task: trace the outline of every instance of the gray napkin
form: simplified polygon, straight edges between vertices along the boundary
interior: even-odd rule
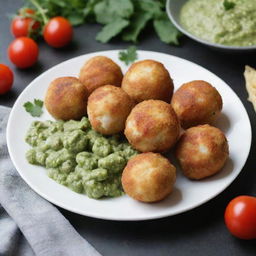
[[[58,210],[57,208],[30,189],[26,183],[21,178],[14,167],[9,157],[6,144],[6,138],[5,133],[7,121],[10,109],[0,106],[0,255],[20,255],[57,256],[100,256],[100,254],[85,240],[79,235],[71,225]]]

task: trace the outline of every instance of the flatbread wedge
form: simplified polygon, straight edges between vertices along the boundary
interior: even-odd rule
[[[256,110],[256,69],[253,68],[249,66],[245,66],[245,70],[244,75],[246,83],[246,87],[249,97],[248,96],[248,101],[249,101],[253,104],[255,112]]]

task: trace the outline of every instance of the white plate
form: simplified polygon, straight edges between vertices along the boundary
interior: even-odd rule
[[[118,58],[118,50],[92,53],[83,55],[64,62],[48,70],[35,79],[22,93],[17,100],[11,112],[7,127],[7,143],[10,155],[14,164],[21,176],[34,191],[49,201],[67,210],[84,215],[103,219],[116,220],[130,220],[128,221],[153,219],[177,214],[187,211],[200,205],[211,199],[220,193],[237,177],[244,165],[250,150],[251,140],[251,128],[248,116],[244,107],[238,97],[227,84],[215,75],[207,70],[193,63],[183,59],[169,55],[155,52],[145,51],[138,51],[139,60],[148,59],[153,59],[162,62],[169,71],[174,80],[175,90],[184,82],[199,79],[206,80],[215,86],[222,96],[224,104],[222,114],[215,125],[223,130],[228,138],[230,150],[230,158],[221,172],[213,177],[200,181],[191,181],[181,175],[179,170],[174,192],[166,199],[158,203],[150,204],[140,203],[126,196],[115,198],[98,200],[90,199],[85,195],[76,193],[72,191],[64,186],[60,185],[48,177],[44,168],[28,164],[25,158],[25,152],[30,148],[24,141],[25,134],[31,123],[36,118],[32,118],[23,108],[23,104],[28,101],[32,101],[36,98],[43,99],[49,84],[53,79],[62,76],[77,76],[81,67],[85,61],[94,56],[99,55],[104,55],[109,57],[119,64],[124,72],[128,69]],[[44,114],[37,119],[42,120],[52,119],[44,108]]]

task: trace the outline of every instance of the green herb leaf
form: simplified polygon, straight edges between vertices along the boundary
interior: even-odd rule
[[[126,65],[130,65],[128,64],[132,63],[138,58],[137,53],[137,48],[134,46],[130,46],[127,50],[121,51],[119,53],[119,59],[124,62],[125,62]]]
[[[223,5],[226,11],[227,11],[234,8],[236,4],[233,2],[228,0],[224,0]]]
[[[130,25],[123,33],[122,39],[125,41],[128,41],[137,42],[137,39],[139,34],[143,29],[146,25],[148,21],[152,18],[152,15],[150,13],[142,12],[136,12],[131,20]]]
[[[103,24],[107,24],[112,23],[119,18],[127,19],[133,14],[134,10],[133,4],[131,0],[104,0],[99,2],[99,3],[95,5],[94,10],[97,22]]]
[[[42,101],[38,99],[34,99],[34,104],[31,102],[27,102],[23,104],[25,105],[23,105],[26,111],[32,115],[34,117],[39,117],[41,116],[43,112],[42,109],[43,105],[43,101]]]
[[[121,18],[118,18],[109,23],[103,27],[103,28],[97,35],[96,40],[97,40],[103,43],[106,43],[112,38],[119,34],[123,29],[129,25],[129,21]]]
[[[165,7],[162,3],[162,2],[158,0],[159,1],[151,0],[139,0],[137,4],[138,4],[138,6],[142,11],[146,13],[150,13],[152,15],[156,18],[162,15],[163,11],[162,9]]]
[[[181,34],[171,22],[167,16],[167,14],[163,12],[162,16],[154,20],[153,24],[156,32],[158,35],[161,41],[165,42],[166,43],[171,43],[175,45],[177,45],[179,44],[178,39],[181,35]]]
[[[94,16],[94,9],[96,5],[100,0],[88,0],[86,5],[83,9],[83,11],[84,17],[90,20],[94,20],[93,19],[92,17]]]
[[[43,106],[43,101],[42,101],[38,99],[34,99],[34,104],[42,108]]]
[[[73,12],[75,13],[70,13],[67,17],[67,18],[73,26],[75,26],[80,25],[84,23],[84,15],[81,13]]]

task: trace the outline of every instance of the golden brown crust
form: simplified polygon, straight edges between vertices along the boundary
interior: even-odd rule
[[[171,104],[177,114],[183,128],[188,128],[197,125],[201,124],[212,123],[218,116],[221,111],[222,107],[222,100],[221,96],[215,88],[210,84],[204,81],[200,80],[196,80],[184,84],[175,92],[171,101]]]
[[[155,202],[159,201],[163,199],[171,193],[176,179],[176,168],[165,158],[161,154],[151,153],[143,153],[136,156],[130,159],[127,164],[123,172],[122,177],[122,185],[126,193],[131,197],[137,200],[144,202]]]
[[[110,84],[116,86],[121,86],[122,78],[123,80],[123,75],[120,67],[113,61],[109,58],[104,56],[97,56],[88,60],[81,69],[80,71],[79,78],[81,82],[85,85],[88,90],[90,95],[95,89],[96,89],[102,86]]]
[[[121,88],[110,85],[106,85],[97,89],[89,96],[87,108],[88,116],[91,124],[94,129],[100,133],[108,135],[117,133],[123,131],[125,126],[125,122],[127,117],[134,106],[134,102]]]
[[[178,119],[175,113],[170,104],[159,100],[148,100],[140,103],[135,106],[132,110],[126,121],[125,131],[124,132],[128,140],[133,147],[142,152],[163,152],[167,150],[173,146],[176,142],[179,136],[180,131],[180,127]]]
[[[177,144],[176,151],[176,156],[178,159],[182,168],[184,175],[191,179],[202,179],[209,176],[213,175],[221,170],[225,163],[227,159],[229,154],[228,143],[226,138],[223,132],[217,128],[209,125],[201,125],[194,127],[190,128],[184,132]]]
[[[52,81],[49,86],[46,94],[44,102],[47,109],[50,114],[57,119],[66,120],[75,119],[79,119],[86,114],[86,108],[88,93],[87,89],[84,86],[77,78],[73,77],[61,77]]]
[[[127,92],[129,96],[137,102],[139,102],[150,99],[156,99],[165,101],[169,103],[169,101],[173,93],[173,82],[167,70],[164,65],[159,62],[152,60],[142,60],[144,61],[139,61],[131,65],[131,66],[125,75],[122,82],[122,89]]]

